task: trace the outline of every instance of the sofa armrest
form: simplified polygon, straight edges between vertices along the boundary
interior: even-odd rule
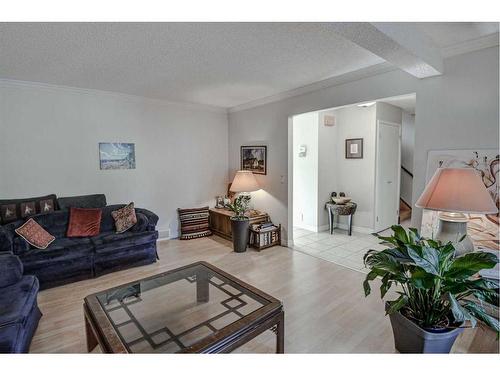
[[[148,231],[149,227],[149,221],[147,217],[143,213],[137,212],[136,213],[137,222],[131,229],[132,232],[141,232]]]
[[[135,208],[136,213],[139,213],[145,215],[148,220],[148,225],[147,230],[154,231],[159,219],[159,217],[154,213],[146,209],[140,208]]]
[[[23,274],[23,266],[20,260],[17,256],[10,254],[0,254],[0,288],[2,288],[16,283],[22,278]]]
[[[5,253],[13,253],[13,234],[9,230],[4,227],[0,226],[0,254]]]

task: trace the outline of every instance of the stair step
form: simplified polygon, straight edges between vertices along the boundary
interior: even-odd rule
[[[400,222],[411,218],[411,216],[412,210],[401,200],[400,199],[399,216]]]

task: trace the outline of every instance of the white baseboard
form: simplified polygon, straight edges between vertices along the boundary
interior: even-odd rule
[[[304,229],[310,231],[315,232],[319,232],[324,231],[329,229],[329,227],[328,225],[316,226],[305,225],[301,224],[303,225],[297,225],[296,228]]]
[[[296,226],[296,227],[314,232],[320,232],[329,230],[329,226],[327,223],[326,225],[322,225],[318,227],[311,226],[307,225]],[[352,226],[352,231],[366,234],[370,234],[374,232],[373,228],[362,227],[356,226]],[[347,223],[336,223],[334,227],[339,229],[348,230],[348,227]]]
[[[362,227],[356,226],[352,226],[352,230],[355,232],[363,233],[366,234],[370,234],[374,232],[373,228]],[[348,230],[348,225],[344,223],[337,223],[335,226],[335,228],[339,228],[344,230]],[[328,230],[328,225],[327,228]]]

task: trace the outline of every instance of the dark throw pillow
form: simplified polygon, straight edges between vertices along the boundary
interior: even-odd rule
[[[52,194],[47,196],[28,198],[18,199],[0,200],[0,224],[4,224],[41,213],[48,213],[57,209],[56,195]]]
[[[39,249],[46,249],[56,238],[49,233],[34,220],[30,218],[21,226],[14,231],[31,245]]]
[[[132,202],[122,208],[111,212],[112,217],[115,221],[116,233],[123,233],[130,229],[137,223],[137,219],[133,202]]]
[[[70,215],[68,228],[67,233],[67,237],[89,237],[98,235],[100,232],[100,228],[102,212],[101,209],[95,208],[91,208],[87,209],[83,208],[78,208],[70,207]]]
[[[213,235],[209,227],[209,207],[207,207],[188,209],[178,209],[180,223],[181,225],[181,233],[180,240],[186,240],[198,238]]]

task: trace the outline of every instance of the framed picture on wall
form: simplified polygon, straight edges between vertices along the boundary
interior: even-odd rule
[[[345,142],[345,158],[348,159],[362,159],[363,157],[363,138],[355,138],[351,139],[346,139]]]
[[[240,156],[241,162],[241,170],[249,170],[256,174],[267,175],[267,146],[241,146]]]
[[[135,143],[99,143],[99,149],[100,169],[103,170],[128,169],[136,169],[135,154]]]

